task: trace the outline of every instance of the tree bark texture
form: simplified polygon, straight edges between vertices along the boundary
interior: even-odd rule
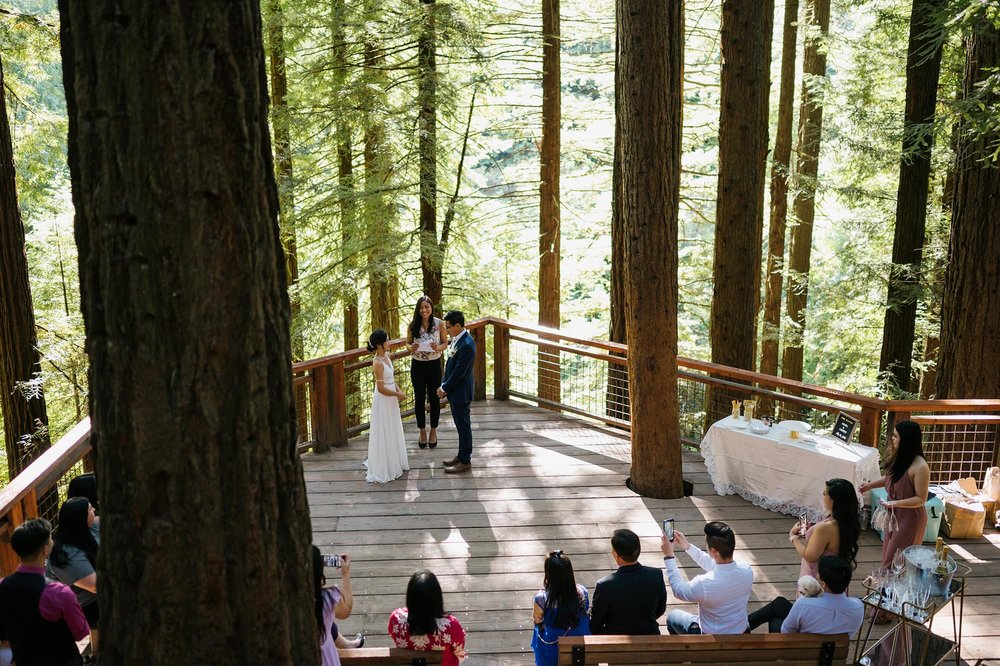
[[[616,95],[615,102],[615,120],[614,155],[612,172],[611,237],[612,242],[610,284],[610,322],[609,341],[626,344],[625,291],[625,240],[621,210],[621,141],[619,99]],[[606,415],[627,421],[630,417],[628,378],[627,365],[608,364],[608,373],[606,395]],[[618,74],[620,46],[620,34],[616,33],[616,79]]]
[[[443,286],[443,257],[438,245],[437,218],[437,81],[436,54],[436,0],[421,0],[424,16],[424,20],[418,40],[419,102],[418,120],[419,186],[420,244],[422,276],[424,294],[430,297],[436,309],[440,312]]]
[[[542,120],[540,160],[539,276],[538,281],[539,325],[560,328],[561,283],[560,278],[561,239],[560,220],[561,93],[561,37],[559,0],[542,0],[543,55],[542,60]],[[538,349],[538,393],[541,398],[554,402],[560,402],[561,365],[559,352],[543,346]]]
[[[773,0],[724,0],[722,11],[721,45],[722,55],[717,208],[713,270],[714,280],[710,324],[711,358],[713,363],[750,370],[755,368],[755,334],[760,292],[761,242],[767,152],[771,45],[773,26]]]
[[[777,124],[770,176],[770,215],[761,343],[760,373],[774,376],[778,375],[778,355],[781,327],[781,310],[788,203],[788,188],[792,139],[798,11],[798,0],[786,0],[783,19],[781,68]],[[762,404],[761,414],[770,413],[767,404]]]
[[[257,0],[231,0],[225,3],[121,3],[114,0],[60,0],[62,60],[69,121],[69,156],[88,354],[90,359],[92,438],[99,450],[102,540],[98,566],[101,583],[101,664],[106,665],[213,663],[317,664],[318,654],[309,550],[311,530],[302,469],[295,446],[297,431],[290,369],[290,312],[278,223],[278,202],[267,122],[268,106],[260,8]]]
[[[908,50],[902,154],[900,165],[892,261],[890,269],[879,372],[889,383],[889,392],[907,392],[910,384],[918,297],[919,299],[922,251],[925,240],[926,217],[933,143],[935,110],[943,40],[939,30],[933,29],[947,0],[914,0],[911,11]]]
[[[622,145],[621,210],[625,240],[625,303],[629,357],[632,455],[631,486],[637,493],[657,497],[679,497],[683,495],[676,370],[678,281],[677,276],[677,234],[681,152],[683,11],[681,3],[655,0],[617,0],[617,27],[620,37],[619,67],[615,85]]]
[[[822,92],[826,73],[826,45],[830,16],[830,0],[806,0],[805,20],[819,33],[808,35],[804,43],[803,78],[801,91],[796,168],[797,187],[794,199],[794,212],[797,223],[792,232],[787,293],[787,313],[791,328],[786,335],[782,361],[782,377],[801,381],[803,370],[803,343],[805,331],[812,235],[815,212],[815,199],[822,130],[823,108]]]
[[[11,129],[8,121],[2,59],[0,59],[0,393],[9,479],[15,477],[39,454],[49,447],[48,422],[44,397],[40,385],[28,390],[24,383],[39,379],[40,361],[25,247],[25,232],[18,203]]]
[[[936,397],[944,399],[977,398],[1000,398],[1000,310],[996,302],[997,289],[1000,284],[1000,225],[997,220],[997,212],[1000,208],[1000,166],[992,156],[1000,143],[1000,134],[994,129],[988,132],[974,132],[968,127],[962,128],[959,133],[948,264],[946,271]],[[1000,65],[1000,28],[987,21],[967,38],[963,96],[969,102],[975,95],[984,108],[996,107],[1000,99],[995,87],[986,96],[981,89],[982,82]]]

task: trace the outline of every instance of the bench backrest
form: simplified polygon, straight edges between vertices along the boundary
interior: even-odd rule
[[[643,636],[588,636],[562,637],[559,642],[559,666],[582,666],[586,664],[680,664],[684,663],[721,664],[770,664],[779,663],[785,666],[824,666],[843,665],[847,663],[849,640],[848,634],[831,635],[810,634],[743,634],[737,635]]]
[[[368,648],[341,649],[337,651],[343,666],[379,664],[407,666],[440,666],[443,652],[439,651],[414,651],[397,648],[374,647]]]

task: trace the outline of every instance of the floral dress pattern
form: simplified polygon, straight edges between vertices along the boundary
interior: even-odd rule
[[[422,651],[443,651],[442,666],[457,666],[466,656],[465,645],[466,633],[456,618],[452,615],[448,614],[438,620],[437,630],[432,634],[412,636],[409,631],[408,612],[406,607],[395,610],[390,617],[388,625],[388,632],[396,647]]]

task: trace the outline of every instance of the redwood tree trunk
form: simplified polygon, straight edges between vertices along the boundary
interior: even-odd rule
[[[782,377],[801,381],[803,372],[803,340],[805,331],[812,234],[815,211],[815,198],[822,129],[823,108],[818,83],[826,74],[826,40],[829,30],[830,0],[806,0],[806,19],[814,31],[805,40],[796,169],[797,189],[794,201],[794,211],[797,223],[792,232],[787,295],[787,313],[793,328],[787,332],[782,361]]]
[[[626,256],[625,302],[629,356],[632,454],[631,487],[640,494],[666,498],[683,496],[676,367],[677,343],[677,236],[681,151],[683,13],[681,3],[656,0],[617,0],[617,27],[620,37],[619,65],[616,78],[617,113],[622,145],[621,204]]]
[[[290,368],[289,305],[277,218],[278,203],[267,123],[266,75],[257,0],[188,4],[182,12],[158,3],[121,3],[114,0],[60,0],[62,60],[69,121],[69,156],[84,315],[91,372],[90,408],[102,499],[101,600],[101,663],[105,666],[186,662],[316,664],[318,655],[309,548],[311,531],[302,468],[295,446],[297,431]]]
[[[922,252],[925,238],[926,214],[933,142],[935,108],[942,51],[942,40],[934,26],[947,0],[914,0],[911,11],[907,66],[907,76],[902,151],[898,189],[894,237],[879,372],[889,383],[888,388],[896,392],[909,390],[919,290]]]
[[[1000,284],[1000,225],[997,221],[997,212],[1000,208],[1000,172],[994,152],[1000,143],[1000,134],[994,124],[989,132],[976,132],[967,126],[959,133],[954,197],[952,203],[951,233],[942,310],[942,331],[940,345],[936,397],[944,399],[975,398],[1000,398],[1000,308],[996,304],[997,289]],[[981,85],[1000,64],[1000,31],[995,22],[984,21],[967,40],[963,96],[969,102],[974,96],[984,108],[996,108],[1000,98],[995,87],[987,94],[982,91]]]
[[[424,294],[430,297],[436,309],[440,312],[443,286],[443,256],[438,250],[437,215],[437,143],[436,139],[437,111],[436,26],[436,0],[422,0],[424,20],[418,40],[419,100],[418,122],[419,182],[420,250]]]
[[[40,385],[33,385],[30,391],[23,383],[39,379],[40,362],[25,248],[25,233],[17,198],[12,141],[6,106],[6,89],[3,77],[3,65],[0,59],[0,395],[9,478],[16,476],[39,454],[49,447],[46,406]]]
[[[540,325],[559,328],[561,291],[560,274],[560,191],[561,115],[560,0],[542,0],[543,53],[542,64],[542,127],[540,157],[540,211],[538,296]],[[558,351],[540,346],[538,357],[538,390],[540,398],[559,403],[561,372],[560,355]]]
[[[761,345],[760,373],[774,376],[778,375],[778,353],[780,338],[782,289],[788,205],[788,186],[792,137],[798,10],[798,0],[786,0],[783,21],[782,54],[777,126],[770,177],[770,216]],[[761,414],[770,413],[770,404],[765,402],[761,407]]]
[[[721,107],[719,133],[718,187],[713,271],[714,279],[710,325],[711,359],[714,363],[750,370],[755,369],[755,333],[759,296],[764,188],[768,144],[769,74],[773,18],[773,0],[724,0],[722,11],[722,39]]]

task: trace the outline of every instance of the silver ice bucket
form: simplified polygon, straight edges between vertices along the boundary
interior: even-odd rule
[[[903,550],[906,563],[906,576],[910,580],[929,587],[933,596],[945,596],[949,594],[952,579],[957,569],[957,564],[954,559],[949,556],[947,560],[947,573],[937,573],[938,559],[934,546],[912,545]]]

